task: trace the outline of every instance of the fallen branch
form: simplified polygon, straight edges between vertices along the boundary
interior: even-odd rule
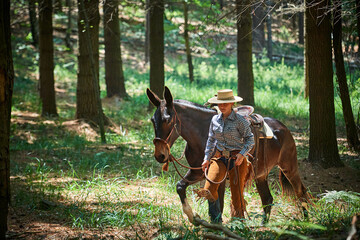
[[[235,234],[226,227],[222,225],[218,224],[214,224],[208,223],[208,222],[197,217],[194,217],[194,219],[195,223],[203,226],[207,228],[221,231],[226,235],[230,237],[230,238],[208,233],[207,233],[203,236],[210,239],[242,239],[237,235]]]

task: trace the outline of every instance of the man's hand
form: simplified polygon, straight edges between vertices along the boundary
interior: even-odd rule
[[[208,167],[210,163],[210,161],[208,160],[204,160],[202,164],[202,169],[205,173],[205,169],[208,168]]]
[[[237,156],[237,158],[235,162],[235,166],[240,166],[245,158],[242,154],[238,153],[240,154],[235,155]]]

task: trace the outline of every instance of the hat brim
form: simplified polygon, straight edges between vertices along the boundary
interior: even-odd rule
[[[244,99],[240,98],[242,97],[234,96],[234,99],[226,100],[219,100],[218,101],[217,96],[211,98],[207,101],[210,103],[216,104],[227,103],[231,103],[240,102]]]

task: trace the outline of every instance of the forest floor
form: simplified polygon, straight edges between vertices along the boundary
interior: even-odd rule
[[[139,239],[134,235],[134,229],[118,229],[108,228],[100,230],[98,229],[84,229],[72,228],[66,220],[53,215],[52,211],[45,211],[52,207],[51,203],[43,202],[43,209],[38,210],[10,207],[8,239]],[[316,198],[317,194],[335,190],[338,191],[348,191],[360,192],[360,172],[346,165],[347,159],[353,161],[360,161],[359,156],[349,151],[347,155],[342,155],[342,159],[345,163],[345,167],[323,169],[303,159],[299,159],[299,165],[301,177],[305,185],[310,191],[312,195]],[[31,137],[27,131],[29,125],[40,124],[55,124],[51,121],[42,119],[37,113],[25,112],[15,112],[16,118],[12,118],[12,124],[18,125],[17,134],[28,139],[31,143]],[[80,135],[86,135],[88,139],[94,139],[96,132],[83,122],[74,121],[62,123],[66,126],[68,131],[73,131]],[[17,162],[26,161],[27,151],[16,151],[12,159]],[[307,145],[308,139],[300,134],[293,132],[298,147]],[[21,180],[17,177],[11,177],[11,182],[12,188],[16,188],[21,187]],[[123,188],[134,188],[137,182],[130,182]],[[152,234],[147,237],[151,239],[156,235],[157,229],[153,229]],[[104,146],[98,148],[105,147],[109,149],[117,146],[111,146],[108,144]],[[342,239],[346,238],[345,233],[336,239]],[[273,175],[271,181],[275,181],[275,175]],[[57,179],[57,181],[66,181],[66,179]],[[344,142],[344,139],[337,140]],[[258,204],[253,202],[249,204]],[[360,219],[357,223],[359,226]],[[179,208],[181,207],[179,201]]]

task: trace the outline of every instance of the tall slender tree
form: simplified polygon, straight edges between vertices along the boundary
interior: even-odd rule
[[[67,48],[71,51],[72,51],[71,35],[72,29],[72,0],[66,0],[66,5],[68,9],[67,12],[67,26],[65,38],[65,44]]]
[[[186,53],[188,65],[188,69],[190,82],[193,82],[194,80],[193,68],[191,51],[190,47],[189,34],[188,14],[188,4],[186,0],[183,0],[184,12],[184,37],[185,41]]]
[[[33,45],[37,47],[39,42],[38,29],[38,25],[36,9],[36,0],[28,0],[28,5],[30,22],[31,32],[32,33]]]
[[[306,0],[306,51],[308,64],[309,84],[310,135],[309,144],[309,162],[317,163],[326,168],[331,167],[337,167],[343,165],[340,159],[337,146],[335,122],[334,95],[332,60],[331,31],[331,22],[330,15],[327,11],[330,1],[318,0]]]
[[[333,3],[334,7],[333,8],[333,45],[335,61],[337,81],[339,88],[340,96],[342,104],[343,114],[345,122],[347,138],[347,141],[350,147],[360,151],[360,142],[358,137],[357,130],[354,119],[349,93],[346,76],[342,46],[342,13],[341,0],[334,0]]]
[[[357,26],[358,42],[358,53],[360,53],[360,0],[356,0],[356,12]]]
[[[62,0],[53,0],[54,5],[54,9],[55,13],[61,13],[62,11],[63,6],[62,5]]]
[[[104,5],[104,31],[105,53],[105,76],[107,93],[107,97],[111,97],[115,95],[121,97],[125,97],[127,96],[125,88],[125,80],[123,70],[122,58],[121,51],[121,38],[118,8],[119,0],[105,0]]]
[[[302,11],[297,14],[298,16],[298,43],[300,44],[304,44],[304,12]]]
[[[145,30],[145,44],[144,48],[145,56],[145,66],[149,61],[149,51],[150,40],[149,42],[150,34],[150,0],[146,0],[145,6],[146,10]]]
[[[245,99],[242,101],[246,104],[254,105],[254,80],[252,66],[252,28],[251,11],[251,7],[250,0],[236,0],[236,9],[237,19],[236,23],[237,27],[237,56],[238,78],[238,95]]]
[[[258,1],[253,4],[252,24],[253,28],[252,35],[253,47],[261,50],[264,48],[265,44],[265,35],[264,26],[265,18],[263,2],[262,1]]]
[[[79,13],[78,18],[78,31],[79,43],[78,66],[77,95],[76,108],[76,118],[81,119],[87,119],[99,124],[101,134],[102,142],[105,142],[104,127],[105,116],[101,106],[99,79],[99,23],[100,19],[99,10],[99,0],[78,0],[78,9]]]
[[[149,3],[149,49],[150,71],[150,89],[159,96],[163,96],[164,86],[164,25],[164,0],[150,0]]]
[[[270,0],[268,0],[266,1],[268,10],[267,15],[266,25],[267,27],[267,55],[270,60],[272,60],[273,55],[272,40],[272,5],[272,1]]]
[[[306,31],[305,30],[304,41],[304,97],[306,100],[309,96],[309,80],[308,63],[308,55],[306,52],[308,48],[307,43]],[[303,6],[306,10],[306,1],[303,2]],[[304,31],[306,28],[306,22],[304,18]]]
[[[53,58],[54,54],[53,41],[53,35],[52,12],[52,0],[39,0],[39,47],[40,57],[39,61],[40,79],[40,95],[42,103],[42,116],[57,116],[56,102],[54,81],[54,62]]]
[[[0,77],[0,213],[0,239],[5,239],[8,226],[7,224],[8,218],[8,208],[10,201],[10,150],[9,145],[10,129],[11,105],[13,89],[14,75],[11,45],[10,20],[10,0],[2,0],[0,3]]]

